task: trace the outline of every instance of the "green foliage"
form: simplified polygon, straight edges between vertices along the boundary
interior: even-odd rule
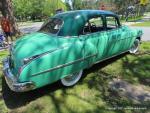
[[[148,22],[143,22],[134,24],[131,26],[139,26],[150,27],[150,21],[146,21]]]
[[[48,15],[46,16],[51,15],[51,16],[54,15],[56,10],[59,9],[63,9],[65,11],[67,9],[65,4],[60,0],[46,0],[45,2],[43,11],[44,15]]]
[[[62,8],[60,9],[66,10],[66,5],[60,0],[13,0],[13,4],[15,15],[18,18],[16,19],[25,20],[29,19],[31,20],[40,19],[46,16],[50,16],[54,14],[55,14],[55,12],[56,10]]]
[[[99,7],[99,1],[101,0],[66,0],[66,2],[68,9],[72,10],[71,9],[71,5],[69,5],[69,1],[71,1],[73,9],[73,10],[77,10],[88,9],[98,9]],[[69,6],[69,7],[68,8],[68,6]]]
[[[78,10],[82,9],[82,0],[74,0],[73,3],[74,10]]]
[[[146,11],[149,12],[150,10],[150,2],[148,5],[147,3]]]
[[[66,7],[67,11],[71,10],[71,8],[69,4],[69,3],[66,2],[65,5],[66,3]]]

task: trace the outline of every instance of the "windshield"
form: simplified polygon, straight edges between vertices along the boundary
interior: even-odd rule
[[[39,31],[50,33],[55,34],[57,34],[61,27],[63,23],[64,22],[60,19],[56,18],[50,18],[49,20],[44,23]]]

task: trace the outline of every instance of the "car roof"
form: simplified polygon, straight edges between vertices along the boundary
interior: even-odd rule
[[[93,16],[98,14],[101,15],[107,15],[118,16],[116,14],[110,11],[102,10],[77,10],[73,11],[69,11],[57,14],[57,15],[54,16],[58,18],[61,17],[70,16],[83,15],[88,17]]]
[[[63,26],[58,34],[58,35],[63,36],[77,36],[82,29],[83,29],[82,26],[83,28],[85,24],[90,18],[95,17],[97,17],[101,15],[105,15],[119,17],[116,14],[110,11],[100,10],[77,10],[73,11],[69,11],[57,14],[52,18],[58,18],[63,20]]]

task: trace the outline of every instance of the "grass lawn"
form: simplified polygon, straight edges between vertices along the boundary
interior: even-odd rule
[[[143,42],[141,46],[139,54],[136,55],[124,54],[93,66],[89,69],[84,71],[84,75],[82,79],[78,84],[73,87],[69,88],[62,87],[59,83],[52,84],[37,90],[32,91],[24,93],[15,93],[9,90],[2,76],[2,71],[0,70],[0,113],[56,113],[148,113],[148,106],[150,109],[149,103],[137,103],[139,104],[133,102],[127,98],[118,96],[118,93],[109,90],[108,83],[114,78],[120,78],[125,80],[133,84],[143,85],[148,88],[150,88],[149,83],[145,80],[150,77],[149,73],[150,67],[150,42]],[[115,106],[124,108],[131,107],[147,106],[147,109],[143,110],[135,109],[121,109],[115,110]],[[0,51],[0,61],[8,54],[7,51]],[[0,68],[3,67],[0,62]]]
[[[150,27],[150,21],[146,21],[148,22],[145,22],[133,24],[131,25],[133,26],[146,27]]]
[[[130,17],[128,18],[128,22],[134,22],[142,19],[142,16],[137,16],[139,17]],[[120,16],[120,20],[122,23],[127,21],[126,20],[125,18],[121,18]]]

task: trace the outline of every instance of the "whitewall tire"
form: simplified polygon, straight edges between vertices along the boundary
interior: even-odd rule
[[[74,73],[65,77],[61,79],[61,82],[63,86],[72,86],[76,84],[80,79],[82,77],[83,71],[82,69],[81,71]]]
[[[140,43],[139,39],[136,39],[133,44],[129,51],[131,54],[135,54],[139,49],[139,45]]]

